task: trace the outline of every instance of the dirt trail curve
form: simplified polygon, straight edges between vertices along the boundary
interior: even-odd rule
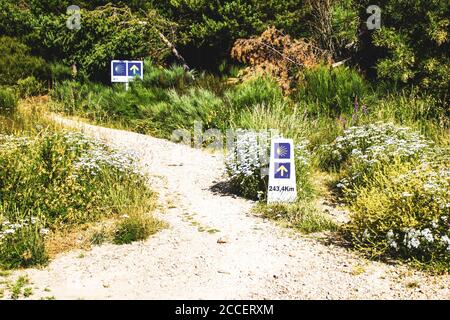
[[[101,138],[114,147],[138,152],[143,169],[151,175],[152,188],[159,192],[161,203],[173,202],[165,212],[157,215],[167,222],[171,225],[146,241],[120,246],[110,244],[94,247],[81,257],[79,252],[71,252],[58,256],[44,269],[29,269],[18,273],[27,273],[33,285],[33,298],[52,296],[58,299],[237,299],[326,299],[409,298],[450,298],[449,276],[433,277],[398,266],[366,261],[348,250],[338,246],[323,244],[316,239],[299,235],[290,230],[275,225],[271,222],[251,215],[250,210],[254,203],[238,198],[213,193],[209,188],[223,179],[222,154],[214,154],[144,135],[94,126],[57,117],[66,126],[79,127],[89,135]],[[218,229],[217,233],[200,232],[187,218],[187,213],[201,226]],[[216,242],[221,237],[227,237],[227,243]]]

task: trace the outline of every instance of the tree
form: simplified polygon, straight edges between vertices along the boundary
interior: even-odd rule
[[[234,41],[240,38],[248,38],[253,35],[260,34],[270,26],[274,26],[294,36],[304,35],[307,30],[307,25],[303,18],[305,14],[304,0],[268,0],[264,1],[254,0],[160,0],[151,2],[166,18],[178,22],[181,50],[186,59],[196,67],[214,69],[224,60],[228,60]]]
[[[150,57],[156,61],[162,61],[171,51],[161,38],[161,33],[167,33],[167,38],[171,38],[175,31],[175,25],[160,16],[156,11],[152,10],[142,13],[132,12],[127,6],[117,7],[110,4],[91,10],[81,10],[81,28],[72,30],[66,27],[67,15],[45,15],[38,18],[35,31],[29,38],[34,47],[39,47],[41,55],[53,60],[61,60],[69,65],[76,64],[79,70],[94,79],[105,81],[108,77],[109,63],[111,59],[133,59]]]
[[[47,64],[44,59],[30,55],[30,48],[26,45],[22,43],[17,39],[6,36],[2,36],[0,39],[0,85],[15,85],[19,79],[23,79],[32,76],[42,80],[48,80],[50,72],[49,66]]]
[[[381,29],[369,33],[369,37],[365,41],[379,49],[375,61],[375,67],[379,78],[389,80],[401,84],[415,85],[426,91],[432,93],[446,101],[449,96],[450,74],[450,40],[449,36],[450,14],[450,5],[449,1],[433,0],[382,0],[378,4],[381,9]],[[368,6],[372,1],[360,1],[362,9]]]

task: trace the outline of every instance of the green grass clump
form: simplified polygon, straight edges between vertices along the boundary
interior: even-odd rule
[[[191,84],[192,84],[195,78],[195,72],[189,71],[185,71],[183,67],[178,65],[174,65],[168,68],[165,68],[155,65],[148,59],[144,61],[144,66],[145,72],[144,74],[143,85],[148,88],[157,87],[169,89],[170,88],[179,90],[183,90]]]
[[[128,244],[135,241],[145,240],[151,235],[155,233],[164,226],[162,223],[151,216],[144,213],[139,214],[133,214],[124,218],[117,226],[114,235],[114,243],[119,244]]]
[[[337,230],[337,225],[327,216],[317,211],[317,209],[313,206],[311,202],[305,201],[299,201],[294,204],[274,204],[268,205],[260,203],[254,209],[255,213],[260,216],[282,222],[287,223],[287,225],[296,229],[305,234],[331,230],[332,231]]]
[[[45,250],[44,237],[48,230],[44,228],[45,224],[43,216],[39,214],[32,215],[27,213],[21,213],[17,208],[14,218],[9,220],[5,217],[10,216],[13,209],[5,208],[4,206],[0,206],[0,268],[9,269],[20,267],[25,267],[47,263],[48,258]]]
[[[17,82],[17,86],[16,86],[19,93],[20,97],[24,98],[33,96],[37,96],[43,94],[46,90],[43,82],[38,80],[33,76],[29,76],[29,77],[23,79],[19,79]]]
[[[17,300],[20,296],[22,294],[22,290],[23,290],[25,286],[29,284],[29,279],[25,276],[19,276],[15,283],[10,286],[11,294],[11,299]],[[30,289],[32,288],[25,288],[27,293],[31,294]]]
[[[321,165],[323,169],[330,170],[338,170],[341,174],[341,179],[336,187],[346,190],[347,195],[351,195],[351,190],[360,185],[376,172],[384,167],[389,165],[395,160],[406,162],[412,161],[416,159],[428,157],[434,154],[433,143],[409,128],[397,126],[392,123],[377,122],[373,124],[361,126],[354,126],[345,130],[342,136],[337,137],[331,144],[325,145],[320,149]]]

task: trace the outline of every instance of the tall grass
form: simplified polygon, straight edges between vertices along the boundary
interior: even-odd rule
[[[283,101],[283,94],[277,83],[269,77],[257,77],[257,78],[244,82],[229,90],[225,94],[225,98],[229,105],[236,110],[242,110],[248,108],[252,108],[257,105],[262,104],[271,105]]]
[[[304,75],[304,80],[298,89],[294,99],[298,101],[306,102],[308,111],[318,115],[338,115],[344,113],[349,114],[353,111],[355,99],[358,99],[361,104],[367,104],[373,101],[372,93],[370,87],[362,77],[356,70],[346,67],[331,68],[327,66],[319,66],[314,68],[305,70]]]

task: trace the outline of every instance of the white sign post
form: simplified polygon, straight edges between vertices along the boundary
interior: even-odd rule
[[[295,169],[294,146],[292,139],[275,138],[277,139],[272,139],[269,170],[269,175],[268,196],[267,203],[288,202],[295,202],[297,198],[297,193]]]

